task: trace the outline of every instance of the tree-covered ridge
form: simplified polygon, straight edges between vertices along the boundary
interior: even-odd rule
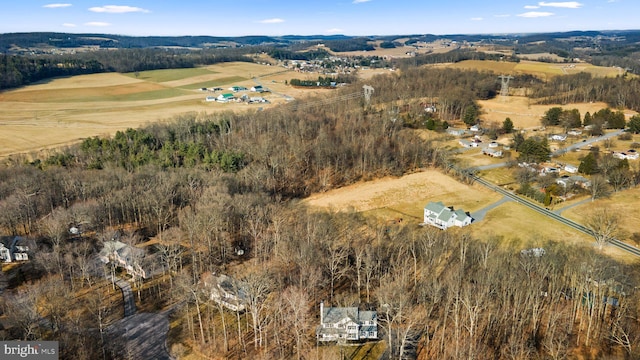
[[[28,56],[6,55],[0,54],[0,89],[14,88],[54,77],[88,74],[106,72],[129,72],[162,69],[179,68],[191,68],[200,65],[208,65],[223,62],[239,61],[252,62],[253,60],[246,56],[248,49],[235,49],[194,51],[147,49],[123,49],[116,51],[109,51],[105,50],[67,55],[48,55]]]
[[[336,52],[363,51],[370,51],[375,49],[374,46],[369,43],[370,39],[368,38],[361,37],[359,38],[354,38],[335,40],[330,40],[325,42],[325,45],[333,51]]]

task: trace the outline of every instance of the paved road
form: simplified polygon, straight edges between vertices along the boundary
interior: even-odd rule
[[[584,140],[586,141],[576,143],[564,148],[562,148],[552,153],[552,156],[558,156],[563,154],[583,147],[588,146],[596,142],[614,137],[618,136],[624,132],[624,130],[616,130],[616,131],[608,133],[604,135],[598,137],[594,137]]]
[[[107,333],[110,339],[112,346],[121,347],[114,349],[125,358],[134,359],[173,360],[166,347],[167,335],[169,328],[168,313],[138,313],[124,318],[113,324],[107,328]]]
[[[124,312],[124,317],[128,317],[136,313],[136,307],[132,290],[130,284],[126,281],[120,278],[115,277],[115,281],[111,275],[107,275],[106,279],[111,282],[114,282],[116,286],[120,289],[123,294]]]
[[[593,236],[591,230],[580,224],[565,218],[532,202],[525,198],[521,198],[513,193],[491,183],[477,176],[474,176],[474,180],[480,184],[514,200],[518,203],[522,204],[544,215],[562,223],[588,235]],[[616,239],[613,239],[608,243],[633,255],[640,256],[640,249],[634,247]]]
[[[473,217],[473,222],[475,222],[483,220],[487,212],[497,207],[506,202],[512,201],[512,199],[508,197],[504,196],[503,198],[498,201],[483,208],[471,214],[472,219]]]
[[[580,201],[570,205],[557,209],[553,210],[553,212],[559,215],[564,211],[579,205],[580,205],[593,200],[591,198],[587,198]]]
[[[507,166],[508,163],[506,162],[500,162],[502,163],[497,163],[493,164],[478,166],[476,168],[481,171],[484,170],[489,170]]]

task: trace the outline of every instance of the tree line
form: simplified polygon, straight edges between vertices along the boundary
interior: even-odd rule
[[[108,72],[131,72],[160,69],[181,68],[189,68],[201,65],[208,65],[222,62],[237,61],[253,62],[247,55],[248,49],[201,50],[197,52],[191,51],[153,49],[120,49],[116,51],[105,50],[67,55],[44,55],[24,56],[0,54],[0,89],[9,89],[56,77]]]

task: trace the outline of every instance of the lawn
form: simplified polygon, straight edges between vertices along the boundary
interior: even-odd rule
[[[562,215],[577,222],[584,223],[594,208],[607,208],[621,215],[620,220],[620,225],[621,231],[618,237],[622,240],[627,240],[633,233],[640,232],[638,225],[640,222],[640,213],[637,212],[638,204],[640,204],[640,188],[634,188],[622,191],[614,194],[609,198],[601,199],[591,202],[587,202],[567,210],[562,213]]]
[[[502,236],[506,243],[516,246],[540,246],[549,241],[589,244],[593,242],[592,238],[520,204],[513,202],[507,202],[496,208],[489,211],[483,220],[472,224],[469,228],[473,235],[480,239],[487,239],[493,236]]]

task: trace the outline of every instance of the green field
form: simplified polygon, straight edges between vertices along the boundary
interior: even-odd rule
[[[216,72],[200,67],[198,68],[170,69],[157,70],[143,71],[136,74],[136,72],[124,74],[130,77],[152,82],[159,82],[157,83],[179,80],[204,75],[216,74]]]
[[[233,76],[229,77],[220,78],[209,81],[200,82],[186,85],[180,88],[191,90],[195,90],[203,88],[209,88],[238,83],[240,82],[249,80],[248,78],[239,76]]]

